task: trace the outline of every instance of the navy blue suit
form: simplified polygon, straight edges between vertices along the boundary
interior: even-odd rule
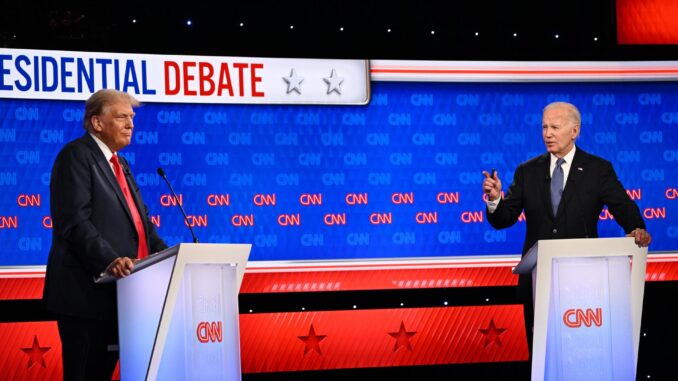
[[[128,205],[108,161],[94,139],[87,134],[65,145],[56,158],[51,174],[50,193],[51,216],[53,221],[52,242],[48,260],[43,298],[47,309],[56,314],[62,340],[64,357],[64,373],[66,379],[103,379],[109,377],[118,354],[107,349],[108,345],[117,343],[117,307],[115,283],[97,284],[93,281],[118,257],[137,258],[138,237]],[[135,181],[124,158],[120,157],[121,165],[136,205],[144,224],[149,253],[154,253],[167,247],[148,218],[148,212]]]
[[[598,237],[597,225],[602,208],[606,205],[617,222],[627,234],[637,228],[645,229],[645,225],[638,207],[630,198],[618,178],[610,162],[588,153],[577,147],[557,212],[553,216],[550,188],[550,154],[546,153],[520,164],[514,174],[513,182],[493,213],[487,213],[487,220],[496,230],[514,226],[523,210],[525,214],[526,233],[522,252],[523,256],[538,240]],[[518,287],[518,297],[524,306],[524,314],[528,344],[531,349],[533,319],[532,280],[530,275],[520,275]]]
[[[524,210],[527,229],[522,252],[524,255],[535,242],[545,239],[592,238],[598,237],[597,224],[602,209],[606,205],[618,224],[628,233],[637,228],[645,229],[645,224],[637,205],[632,201],[619,181],[610,162],[588,153],[577,147],[557,213],[553,216],[550,192],[550,154],[546,153],[520,164],[514,174],[514,179],[507,193],[493,213],[487,213],[488,222],[496,229],[503,229],[516,223],[520,215]]]

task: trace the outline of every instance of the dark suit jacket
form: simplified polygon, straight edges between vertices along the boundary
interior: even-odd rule
[[[92,319],[117,318],[115,284],[95,284],[94,280],[118,257],[136,258],[137,253],[138,237],[128,206],[109,164],[100,148],[89,134],[85,135],[65,145],[56,158],[51,175],[50,193],[51,215],[53,223],[52,244],[48,260],[43,298],[48,310],[65,315]],[[120,157],[120,161],[135,202],[144,223],[150,254],[167,247],[148,218],[148,212],[125,158]]]
[[[646,228],[637,205],[629,197],[619,180],[610,162],[599,157],[590,154],[577,147],[556,216],[553,216],[550,195],[550,154],[546,153],[521,164],[515,171],[513,182],[494,213],[487,213],[487,219],[493,227],[500,229],[512,226],[518,219],[524,209],[527,227],[523,250],[524,255],[536,241],[545,239],[590,238],[598,237],[597,224],[603,206],[607,205],[610,212],[627,233],[637,228]]]

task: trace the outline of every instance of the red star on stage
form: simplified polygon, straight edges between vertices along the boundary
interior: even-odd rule
[[[485,335],[484,346],[485,347],[494,342],[501,347],[502,343],[500,337],[500,335],[506,331],[506,328],[497,328],[495,325],[493,318],[492,318],[489,325],[487,329],[479,329],[479,332],[484,335]]]
[[[43,355],[51,349],[51,347],[40,347],[37,337],[38,336],[34,336],[32,347],[26,348],[21,348],[21,350],[29,356],[27,365],[27,369],[31,367],[35,363],[39,363],[43,368],[47,368],[45,362]]]
[[[398,332],[389,332],[388,334],[396,340],[393,351],[397,351],[401,347],[405,347],[412,353],[412,347],[410,342],[410,338],[416,334],[416,331],[412,332],[406,331],[403,320],[401,322],[400,327]]]
[[[316,335],[316,334],[312,323],[307,336],[298,336],[299,339],[303,341],[305,345],[304,352],[304,356],[311,350],[316,351],[319,355],[323,355],[322,354],[319,343],[326,338],[326,335]]]

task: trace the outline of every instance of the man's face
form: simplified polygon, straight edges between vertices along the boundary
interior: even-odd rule
[[[103,142],[115,153],[130,144],[134,126],[133,121],[135,114],[130,104],[125,102],[115,102],[104,107],[101,114],[92,116],[92,125],[97,137]]]
[[[543,140],[548,151],[558,157],[563,157],[573,148],[575,140],[579,133],[579,127],[572,118],[569,110],[563,107],[553,107],[544,111],[542,121],[542,132]]]

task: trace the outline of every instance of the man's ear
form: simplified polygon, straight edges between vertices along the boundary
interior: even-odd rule
[[[573,141],[577,139],[580,133],[580,125],[576,125],[573,127],[574,135],[572,141],[573,139]]]
[[[98,116],[94,115],[93,115],[90,120],[92,127],[95,132],[101,132],[102,130],[101,124],[99,119]]]

